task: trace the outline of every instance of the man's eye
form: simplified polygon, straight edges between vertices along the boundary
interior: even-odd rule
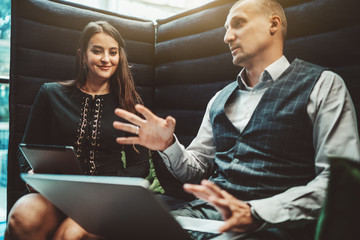
[[[235,19],[231,22],[231,25],[233,28],[237,28],[242,27],[242,26],[244,22],[243,20],[239,19]]]
[[[233,27],[237,28],[241,26],[242,25],[242,21],[236,21],[235,23],[234,21]]]

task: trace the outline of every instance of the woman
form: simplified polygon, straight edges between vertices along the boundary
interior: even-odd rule
[[[23,140],[24,143],[55,145],[72,145],[86,175],[110,175],[140,177],[146,177],[149,169],[148,150],[139,146],[123,146],[116,143],[116,137],[126,133],[113,129],[112,124],[115,120],[119,120],[114,113],[114,109],[119,107],[135,113],[134,105],[142,101],[136,92],[124,50],[124,42],[118,31],[106,21],[90,22],[84,29],[80,37],[77,59],[77,76],[75,80],[64,83],[46,83],[41,87],[32,109]],[[38,193],[30,193],[19,199],[10,212],[6,235],[6,239],[97,239],[102,238],[88,233],[72,220],[68,218],[47,200]],[[22,156],[19,157],[21,170],[25,172],[32,171]],[[125,167],[121,157],[125,154],[126,162]]]

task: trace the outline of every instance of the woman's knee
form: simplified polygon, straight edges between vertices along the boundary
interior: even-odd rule
[[[73,220],[70,218],[68,218],[62,222],[54,236],[53,240],[104,240],[105,238],[95,235],[89,233]]]
[[[32,232],[39,232],[49,230],[59,224],[60,218],[59,210],[47,200],[39,194],[32,193],[24,196],[17,201],[11,210],[9,215],[8,222],[7,230],[10,236],[14,234],[29,234]]]
[[[54,235],[54,240],[79,240],[83,239],[86,234],[86,231],[79,225],[76,222],[69,218],[66,218],[59,227]]]
[[[85,236],[85,232],[84,232],[79,229],[74,227],[71,227],[64,230],[61,235],[61,239],[60,237],[59,240],[82,240]]]

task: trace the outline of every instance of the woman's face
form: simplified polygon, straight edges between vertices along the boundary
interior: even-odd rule
[[[88,73],[87,80],[91,80],[100,81],[108,80],[115,72],[119,63],[119,46],[116,40],[109,35],[105,33],[101,32],[94,35],[90,38],[87,48],[85,52],[84,62],[88,68]]]

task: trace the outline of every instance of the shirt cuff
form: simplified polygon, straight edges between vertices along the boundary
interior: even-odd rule
[[[277,201],[277,199],[267,198],[266,199],[262,199],[249,201],[249,203],[252,207],[254,211],[256,211],[257,215],[266,222],[272,224],[274,224],[284,222],[289,220],[289,213],[287,208],[285,208],[283,203]]]
[[[162,158],[165,165],[171,173],[174,173],[171,166],[173,161],[177,162],[182,155],[183,154],[183,150],[181,146],[182,146],[178,140],[175,134],[172,136],[174,136],[175,142],[163,151],[158,151],[159,154]]]
[[[259,231],[267,227],[269,224],[260,217],[252,205],[248,203],[249,207],[250,205],[251,214],[254,220],[258,225],[258,227],[253,231],[255,232]]]

